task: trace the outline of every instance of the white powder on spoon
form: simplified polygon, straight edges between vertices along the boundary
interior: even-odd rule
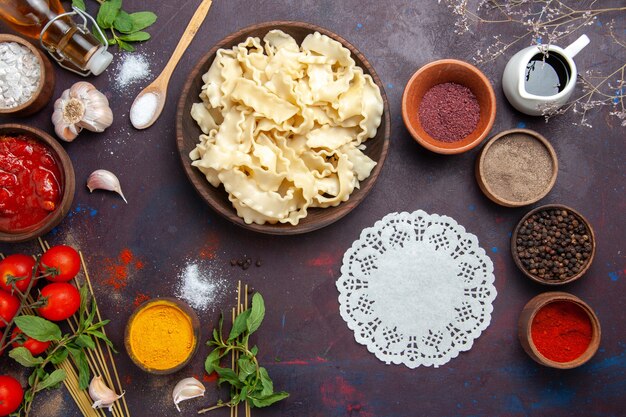
[[[152,120],[159,104],[159,98],[157,94],[153,93],[147,93],[140,96],[133,104],[130,111],[130,118],[132,125],[136,128],[143,128]]]

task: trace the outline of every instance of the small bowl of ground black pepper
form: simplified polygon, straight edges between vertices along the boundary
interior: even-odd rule
[[[488,134],[494,123],[496,111],[496,100],[492,85],[485,75],[473,65],[459,60],[445,59],[429,63],[416,71],[407,84],[402,99],[402,114],[405,125],[414,139],[425,148],[440,154],[456,154],[465,152],[477,146]]]
[[[599,320],[592,308],[579,298],[571,294],[563,292],[545,292],[535,297],[528,302],[521,313],[518,324],[518,337],[523,348],[532,359],[542,365],[558,369],[571,369],[582,365],[590,360],[598,350],[601,339],[601,329]]]
[[[491,200],[498,204],[508,207],[518,207],[532,204],[538,201],[548,194],[556,182],[558,171],[558,162],[555,151],[548,141],[539,133],[526,129],[511,129],[497,134],[488,141],[482,149],[476,161],[475,175],[479,186],[485,195]]]
[[[550,285],[562,285],[579,279],[589,268],[594,258],[596,246],[594,233],[589,222],[579,213],[572,208],[562,205],[546,205],[534,209],[524,216],[517,225],[512,235],[511,247],[512,255],[517,266],[526,276],[539,283]]]

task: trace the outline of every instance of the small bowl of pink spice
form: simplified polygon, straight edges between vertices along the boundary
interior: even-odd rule
[[[466,152],[481,143],[491,130],[496,116],[496,99],[491,83],[481,71],[472,65],[463,61],[452,59],[444,59],[429,63],[415,72],[405,87],[402,102],[402,114],[405,125],[415,140],[427,149],[440,154],[456,154]]]

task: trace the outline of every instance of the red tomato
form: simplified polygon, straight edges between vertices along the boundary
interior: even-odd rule
[[[14,342],[12,346],[15,348],[18,347],[24,347],[30,351],[33,356],[36,356],[44,352],[49,348],[50,342],[42,342],[32,338],[24,335],[25,341]],[[11,339],[14,339],[18,335],[24,333],[17,327],[15,327],[11,335]]]
[[[77,251],[71,247],[64,245],[59,245],[51,248],[42,255],[41,260],[40,271],[42,274],[48,272],[47,269],[55,269],[58,274],[46,277],[47,280],[54,282],[65,282],[70,280],[76,276],[80,269],[81,262],[80,257]]]
[[[41,291],[41,298],[47,298],[47,305],[38,309],[38,314],[44,318],[53,321],[58,321],[66,319],[73,315],[80,308],[80,295],[78,290],[70,284],[66,283],[53,283],[45,286]]]
[[[0,328],[6,327],[6,323],[11,321],[17,312],[20,306],[20,302],[18,298],[12,295],[7,292],[0,290]]]
[[[7,416],[18,409],[23,399],[23,390],[21,384],[13,377],[6,375],[2,375],[0,378],[0,416]]]
[[[12,293],[13,289],[12,285],[8,284],[10,275],[16,278],[22,278],[15,282],[15,286],[19,291],[24,292],[27,288],[32,278],[32,272],[35,262],[33,258],[22,254],[15,254],[8,256],[0,262],[0,288],[8,292]]]

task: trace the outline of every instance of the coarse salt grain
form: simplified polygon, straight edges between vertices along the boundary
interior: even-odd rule
[[[134,53],[130,54],[124,54],[118,63],[114,72],[115,74],[116,89],[121,90],[140,81],[144,80],[152,75],[152,73],[148,59],[144,54],[138,53]]]
[[[130,120],[134,127],[139,128],[145,127],[153,118],[157,109],[159,103],[158,100],[158,95],[154,93],[147,93],[140,96],[133,104],[130,111]]]
[[[39,81],[41,73],[41,69],[40,64],[36,56],[26,47],[15,42],[2,42],[0,45],[0,108],[7,109],[17,107],[31,99],[39,86]]]
[[[192,307],[199,310],[206,310],[214,302],[216,298],[225,288],[223,281],[214,277],[214,271],[206,268],[199,264],[190,262],[184,268],[178,277],[179,281],[176,295],[185,301]]]

